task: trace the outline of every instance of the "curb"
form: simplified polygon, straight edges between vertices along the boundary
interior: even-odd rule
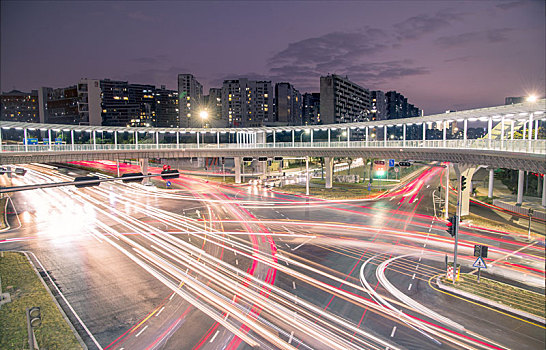
[[[14,251],[16,252],[23,253],[29,262],[42,283],[50,296],[53,300],[65,321],[69,326],[83,350],[88,350],[88,348],[70,320],[62,308],[57,299],[41,275],[38,269],[35,265],[31,258],[26,251]]]
[[[474,294],[451,287],[444,284],[440,281],[440,275],[436,279],[437,286],[441,289],[464,297],[502,310],[537,322],[544,324],[546,323],[546,319],[521,310],[516,309],[500,303],[493,301],[489,299],[478,296]]]

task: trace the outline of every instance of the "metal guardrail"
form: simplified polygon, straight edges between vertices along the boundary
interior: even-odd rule
[[[127,144],[85,144],[17,145],[2,145],[2,152],[60,152],[83,151],[107,151],[130,150],[162,150],[169,149],[173,150],[196,149],[236,149],[313,148],[426,148],[453,149],[472,149],[541,154],[546,154],[546,140],[508,140],[468,139],[466,140],[417,140],[395,141],[365,141],[303,142],[249,143],[245,144],[227,143],[190,143],[168,144],[161,143]]]

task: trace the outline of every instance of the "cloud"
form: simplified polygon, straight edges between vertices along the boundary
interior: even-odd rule
[[[310,38],[290,43],[287,48],[275,54],[269,61],[270,65],[281,66],[287,64],[322,64],[337,61],[341,63],[349,61],[357,57],[372,55],[389,47],[388,46],[386,34],[381,30],[367,27],[363,31],[347,32],[333,32],[317,37]]]
[[[500,43],[505,42],[509,40],[509,34],[516,30],[512,28],[498,28],[496,29],[489,30],[478,32],[479,31],[463,33],[457,35],[451,36],[446,36],[440,37],[435,40],[435,43],[440,46],[445,48],[460,47],[465,46],[469,44],[476,43]]]
[[[508,10],[513,8],[518,7],[525,5],[526,5],[527,1],[510,1],[512,2],[505,1],[494,6],[503,10]]]
[[[448,26],[452,23],[461,20],[464,16],[464,14],[443,10],[445,11],[440,11],[434,14],[421,14],[407,19],[394,25],[395,32],[400,40],[417,39],[427,34],[431,33]]]
[[[151,22],[152,22],[156,20],[156,18],[151,16],[147,15],[140,11],[133,11],[135,12],[130,12],[126,15],[130,18],[138,21]]]

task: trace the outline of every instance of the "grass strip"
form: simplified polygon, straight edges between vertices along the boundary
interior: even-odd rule
[[[0,309],[0,349],[29,349],[26,319],[26,308],[36,306],[40,307],[42,324],[34,330],[38,347],[50,350],[61,349],[82,349],[71,328],[66,322],[56,304],[25,255],[21,253],[9,252],[2,252],[0,256],[0,274],[2,282],[2,292],[10,292],[12,302],[4,304]]]
[[[454,284],[443,277],[441,279],[442,283],[461,290],[496,302],[540,317],[545,318],[546,314],[545,303],[546,299],[544,294],[540,294],[483,277],[480,277],[480,284],[477,283],[477,276],[473,274],[461,274],[459,281]]]
[[[364,184],[342,183],[333,183],[333,187],[331,189],[327,189],[321,186],[310,186],[309,191],[310,196],[325,199],[341,200],[346,199],[353,199],[373,197],[385,191],[372,188],[370,192]],[[306,185],[285,185],[278,188],[280,191],[289,193],[300,194],[305,194],[306,189]],[[312,179],[310,183],[317,185],[324,185],[324,180]]]

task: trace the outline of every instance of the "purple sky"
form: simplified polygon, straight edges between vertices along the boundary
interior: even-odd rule
[[[76,84],[81,77],[121,79],[134,83],[149,83],[177,89],[177,73],[193,73],[203,85],[206,92],[228,78],[243,77],[292,82],[301,92],[319,92],[319,76],[329,73],[348,75],[349,79],[369,89],[398,90],[428,115],[449,109],[463,109],[504,104],[505,96],[519,96],[531,93],[545,95],[545,4],[543,0],[517,1],[329,1],[325,2],[259,1],[140,2],[74,1],[45,2],[2,0],[1,5],[1,91],[15,89],[26,91],[42,86],[61,87]]]

